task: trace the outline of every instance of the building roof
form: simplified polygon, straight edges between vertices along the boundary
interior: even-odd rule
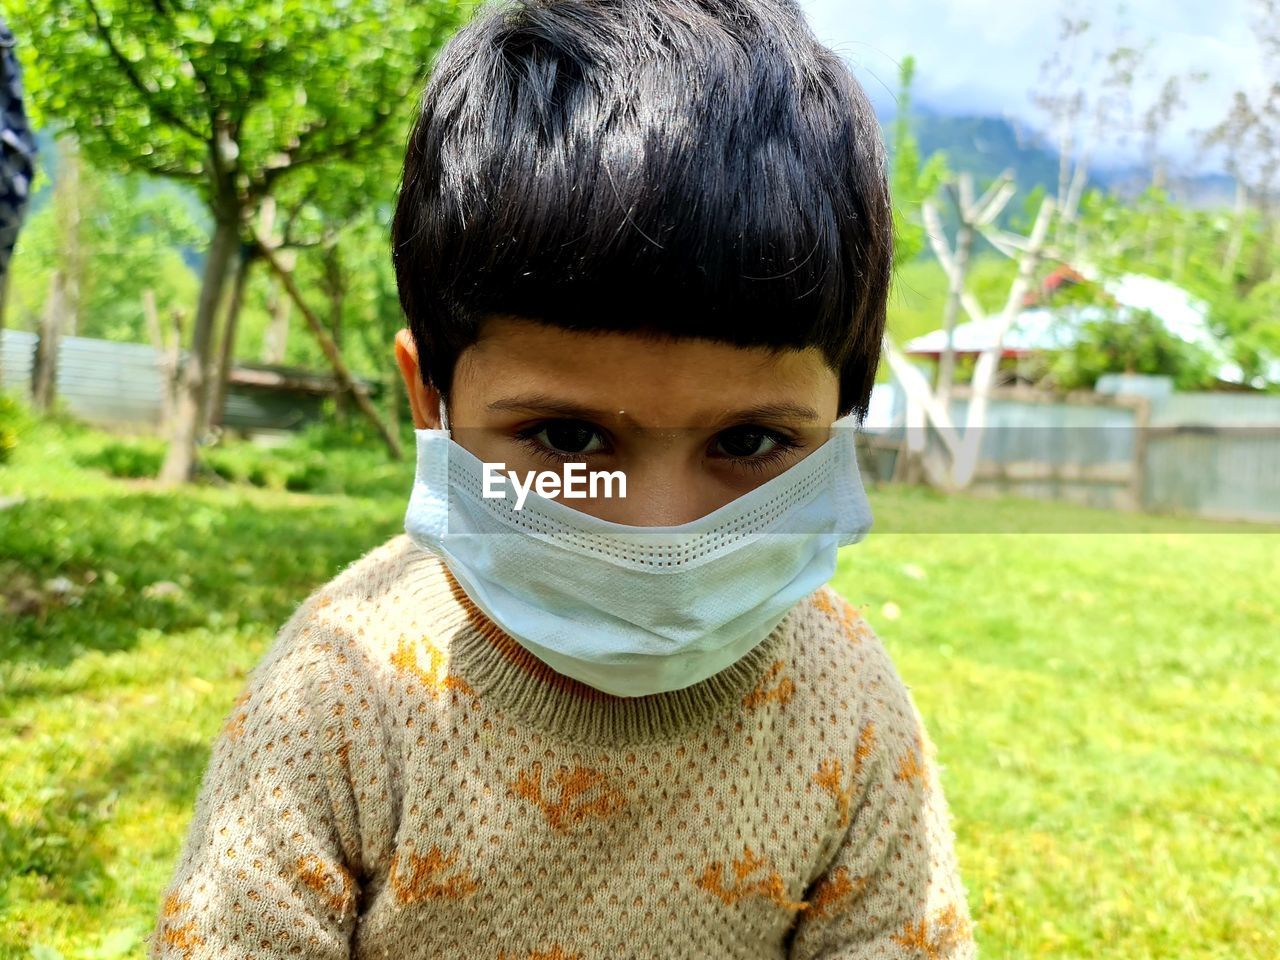
[[[1244,377],[1240,367],[1231,361],[1209,328],[1207,305],[1177,285],[1141,274],[1126,274],[1103,282],[1102,287],[1122,309],[1147,310],[1160,319],[1171,334],[1205,349],[1218,363],[1217,376],[1224,381],[1238,382]],[[1033,352],[1061,350],[1073,344],[1080,324],[1106,315],[1104,309],[1096,306],[1071,305],[1058,307],[1034,307],[1023,309],[1002,341],[1002,357],[1019,357]],[[999,313],[977,320],[959,324],[954,328],[952,340],[957,355],[980,353],[994,344],[1000,321]],[[905,349],[908,355],[938,357],[946,347],[946,333],[940,328],[907,342]],[[1274,378],[1280,379],[1280,361],[1272,365]]]

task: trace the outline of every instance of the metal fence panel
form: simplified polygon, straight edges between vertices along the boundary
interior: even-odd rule
[[[32,332],[5,329],[0,332],[0,389],[26,395],[30,394],[34,357],[38,336]]]
[[[68,336],[60,337],[56,393],[73,415],[98,425],[160,426],[163,408],[164,378],[158,362],[157,351],[149,345]],[[230,383],[222,416],[223,425],[240,429],[296,429],[321,417],[323,396],[313,392],[247,384]],[[0,388],[30,396],[35,354],[39,336],[31,331],[0,330]],[[376,397],[377,383],[364,383]]]
[[[1183,426],[1152,428],[1147,442],[1144,503],[1148,510],[1190,514],[1208,518],[1280,522],[1280,426],[1261,427],[1230,426],[1222,427]]]

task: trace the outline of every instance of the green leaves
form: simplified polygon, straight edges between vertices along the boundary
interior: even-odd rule
[[[270,192],[276,179],[294,167],[360,158],[376,168],[396,162],[426,64],[465,16],[460,0],[405,4],[335,0],[305,4],[283,0],[203,3],[184,9],[129,0],[31,0],[12,16],[37,121],[63,120],[74,129],[91,159],[105,166],[179,177],[215,176],[208,168],[210,145],[219,138],[231,143],[243,206]]]
[[[895,262],[900,265],[909,263],[923,251],[926,245],[925,230],[920,218],[920,206],[923,200],[933,195],[949,176],[946,156],[938,151],[922,164],[918,143],[911,129],[911,114],[910,91],[915,69],[914,57],[906,56],[902,62],[897,100],[897,113],[891,131],[892,145],[891,192],[894,204]]]
[[[1095,190],[1085,195],[1080,218],[1080,245],[1106,274],[1137,272],[1174,282],[1207,304],[1209,327],[1231,357],[1242,369],[1246,383],[1261,379],[1269,364],[1280,359],[1280,271],[1269,234],[1275,228],[1255,211],[1193,208],[1173,201],[1166,192],[1153,188],[1136,198],[1124,200]],[[1280,384],[1272,383],[1265,388],[1280,389]]]
[[[1214,362],[1205,350],[1182,340],[1168,331],[1161,320],[1147,309],[1109,316],[1083,323],[1073,345],[1059,354],[1051,361],[1051,372],[1056,386],[1062,389],[1092,388],[1101,374],[1115,372],[1170,375],[1179,390],[1209,389],[1214,381]]]

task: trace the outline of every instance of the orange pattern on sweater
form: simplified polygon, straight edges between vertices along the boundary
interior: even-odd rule
[[[308,854],[298,859],[295,868],[295,876],[305,885],[323,896],[335,912],[343,912],[350,907],[354,896],[354,883],[350,872],[340,864],[327,863],[314,854]]]
[[[852,791],[844,786],[844,772],[842,763],[836,758],[822,761],[817,774],[813,777],[814,781],[836,799],[838,812],[837,829],[842,829],[848,825]]]
[[[557,830],[564,830],[589,818],[608,818],[626,807],[626,795],[609,783],[607,775],[599,771],[583,767],[561,767],[549,778],[549,788],[544,794],[543,781],[543,767],[541,761],[535,761],[528,770],[520,770],[512,787],[516,796],[526,799],[541,809],[550,825]]]
[[[839,906],[866,886],[868,879],[861,877],[853,880],[849,868],[842,866],[837,868],[815,888],[807,909],[807,916],[811,918],[823,918],[834,912]]]
[[[554,944],[548,951],[531,951],[524,955],[523,960],[583,960],[582,955],[577,953],[568,953],[558,944]],[[497,960],[522,960],[517,955],[499,952]]]
[[[846,637],[851,641],[857,643],[866,638],[868,631],[860,612],[844,598],[824,586],[816,591],[813,596],[815,606],[834,619],[840,624]]]
[[[413,643],[405,637],[401,637],[395,651],[389,660],[398,672],[411,674],[421,681],[432,696],[437,697],[446,691],[451,689],[470,694],[475,693],[465,681],[449,672],[447,659],[442,651],[424,639],[421,644],[427,651],[428,662],[425,667],[421,666],[418,657],[418,645]]]
[[[942,960],[954,947],[963,942],[971,935],[971,923],[961,913],[955,904],[951,904],[935,912],[929,920],[907,921],[899,933],[891,938],[909,950],[919,951],[927,960]]]
[[[390,877],[398,903],[409,904],[434,899],[459,899],[474,893],[479,886],[478,882],[459,873],[445,879],[442,875],[451,869],[458,856],[457,851],[446,856],[437,846],[432,845],[423,857],[411,851],[406,851],[409,866],[407,874],[402,871],[401,851],[397,850],[391,862]]]
[[[162,910],[163,921],[160,935],[162,943],[181,951],[184,957],[190,957],[192,950],[206,942],[193,932],[197,926],[194,921],[179,925],[175,919],[190,907],[190,902],[179,900],[178,893],[174,890],[165,898]]]
[[[795,692],[795,683],[790,677],[780,676],[785,668],[785,661],[779,660],[774,662],[760,682],[742,701],[744,707],[752,709],[770,701],[776,701],[783,706],[790,701]]]
[[[772,635],[726,670],[692,687],[647,697],[614,697],[554,672],[478,611],[440,561],[399,536],[351,566],[303,604],[252,673],[222,729],[150,947],[150,960],[202,960],[207,956],[349,960],[459,956],[505,960],[597,960],[659,956],[667,960],[809,960],[871,949],[915,960],[972,960],[974,948],[929,740],[883,645],[829,587],[802,599]]]
[[[734,882],[730,888],[725,886],[723,876],[723,866],[721,862],[709,863],[695,882],[698,887],[711,892],[729,906],[748,896],[761,896],[785,910],[801,911],[808,905],[803,901],[793,901],[786,894],[784,881],[777,870],[769,870],[769,863],[747,846],[742,856],[733,860],[731,864]],[[762,871],[763,875],[753,880],[748,879]]]

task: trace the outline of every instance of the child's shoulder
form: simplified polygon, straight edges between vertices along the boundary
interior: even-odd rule
[[[406,534],[398,534],[354,559],[328,581],[315,588],[299,605],[281,632],[323,637],[326,643],[360,655],[386,659],[406,637],[425,637],[436,633],[442,625],[460,619],[463,613],[441,557],[415,546]]]
[[[395,588],[409,566],[421,554],[405,534],[398,534],[368,550],[350,562],[326,582],[315,588],[302,604],[320,610],[334,604],[370,603],[378,600],[380,596]]]
[[[827,583],[810,594],[801,605],[791,654],[798,682],[809,687],[813,696],[832,706],[828,713],[858,716],[860,725],[870,722],[914,733],[919,717],[909,691],[884,643],[858,608]]]

